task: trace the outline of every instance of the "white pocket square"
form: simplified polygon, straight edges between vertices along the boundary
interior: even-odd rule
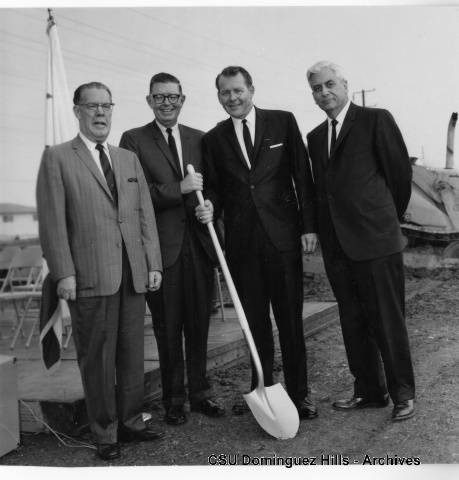
[[[270,149],[276,148],[282,146],[283,144],[284,143],[280,143],[273,145],[269,146]]]

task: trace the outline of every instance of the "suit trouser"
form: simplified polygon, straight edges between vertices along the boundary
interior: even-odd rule
[[[158,347],[163,393],[163,402],[166,408],[171,405],[183,405],[186,399],[184,380],[183,333],[185,340],[186,366],[188,381],[189,399],[192,404],[210,396],[210,387],[206,377],[207,359],[207,345],[213,286],[213,268],[207,255],[192,232],[186,229],[181,252],[176,262],[164,270],[161,289],[156,292],[149,292],[146,296],[149,307],[152,314],[153,326]]]
[[[275,320],[278,329],[283,365],[284,377],[287,391],[292,400],[297,403],[301,402],[307,394],[307,369],[302,317],[303,299],[302,261],[299,239],[297,249],[280,253],[270,241],[258,221],[251,228],[252,233],[248,249],[244,252],[237,252],[229,256],[229,264],[235,285],[247,318],[262,365],[265,386],[273,385],[274,344],[269,306],[271,302]],[[256,387],[258,378],[252,362],[252,373],[251,390]]]
[[[83,386],[90,427],[97,443],[116,443],[118,426],[131,430],[140,430],[145,427],[142,417],[142,407],[144,399],[144,327],[145,305],[144,294],[136,294],[133,288],[129,264],[123,251],[123,271],[120,289],[114,294],[109,296],[89,297],[81,297],[69,302],[72,324],[72,329]]]
[[[397,253],[379,258],[363,261],[354,261],[345,255],[334,232],[331,232],[327,248],[323,247],[325,266],[330,283],[338,303],[342,332],[350,370],[355,379],[354,386],[354,396],[378,400],[388,391],[394,403],[414,398],[415,390],[414,377],[407,331],[404,317],[405,313],[404,272],[402,254]]]

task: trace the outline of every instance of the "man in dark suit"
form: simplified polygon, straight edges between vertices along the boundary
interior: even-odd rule
[[[179,79],[167,73],[160,73],[152,77],[147,102],[154,112],[155,120],[144,126],[124,132],[119,145],[136,153],[144,170],[155,210],[164,268],[162,288],[157,292],[146,294],[147,302],[152,313],[153,325],[159,352],[166,423],[177,425],[186,422],[184,403],[186,399],[184,383],[184,363],[182,343],[182,330],[185,338],[186,362],[190,405],[192,410],[214,417],[222,416],[225,410],[211,398],[210,386],[206,378],[207,344],[213,287],[213,265],[215,255],[207,229],[193,216],[197,203],[195,191],[203,187],[201,139],[204,132],[176,123],[185,99]],[[193,165],[196,173],[188,174],[186,168],[188,164]]]
[[[307,136],[316,187],[319,225],[319,235],[327,274],[338,303],[343,336],[350,369],[355,378],[353,398],[335,401],[333,408],[344,411],[369,407],[385,407],[388,403],[388,392],[394,404],[392,419],[396,421],[410,418],[414,413],[414,379],[404,313],[404,275],[402,253],[405,243],[398,223],[408,205],[411,189],[411,168],[407,150],[400,132],[391,114],[386,110],[356,106],[348,100],[347,82],[339,67],[329,62],[320,62],[308,69],[307,76],[315,102],[329,117]]]
[[[203,137],[205,191],[210,205],[197,208],[197,216],[206,223],[214,208],[216,219],[224,212],[225,246],[228,263],[261,359],[265,385],[273,385],[274,348],[269,306],[271,302],[279,333],[285,381],[288,393],[298,409],[300,418],[313,418],[317,416],[316,408],[307,396],[307,370],[302,318],[303,294],[301,245],[307,253],[313,251],[316,244],[313,183],[306,149],[293,114],[289,112],[257,109],[253,104],[254,88],[250,74],[243,67],[227,67],[217,76],[216,83],[219,102],[231,117],[219,124]],[[236,414],[242,413],[243,404],[237,404],[232,408]],[[252,368],[252,390],[257,383],[256,371]]]
[[[155,219],[146,182],[138,158],[130,152],[107,144],[106,140],[110,130],[113,105],[110,89],[99,82],[92,82],[78,87],[74,95],[74,112],[79,121],[79,135],[71,141],[48,148],[44,151],[37,179],[37,204],[40,240],[51,277],[57,284],[57,295],[69,301],[73,333],[84,390],[89,423],[97,444],[97,452],[103,460],[112,460],[120,456],[118,441],[154,440],[163,434],[144,424],[142,413],[144,394],[144,338],[145,290],[157,290],[160,286],[162,268]]]

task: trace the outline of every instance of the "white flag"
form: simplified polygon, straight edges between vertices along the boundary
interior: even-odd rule
[[[72,111],[72,102],[69,94],[62,55],[58,36],[57,27],[50,12],[48,20],[47,32],[49,44],[48,55],[48,72],[46,102],[46,120],[45,145],[49,146],[61,143],[70,140],[76,135],[77,129],[76,120]]]
[[[46,101],[45,146],[49,147],[72,139],[77,133],[77,123],[72,111],[73,104],[67,87],[67,83],[62,55],[57,31],[57,27],[49,9],[47,32],[49,44],[48,55],[48,71]],[[67,301],[57,298],[56,285],[47,274],[47,267],[45,261],[44,273],[45,279],[42,290],[42,299],[40,313],[40,343],[42,358],[48,373],[54,373],[60,364],[61,356],[63,328],[70,325],[70,315]]]

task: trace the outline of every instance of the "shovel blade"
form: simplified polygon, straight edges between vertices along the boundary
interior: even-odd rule
[[[296,407],[280,383],[271,386],[256,389],[248,394],[244,394],[243,396],[252,413],[259,424],[267,433],[278,439],[287,439],[295,437],[299,427],[299,419],[298,412]]]

